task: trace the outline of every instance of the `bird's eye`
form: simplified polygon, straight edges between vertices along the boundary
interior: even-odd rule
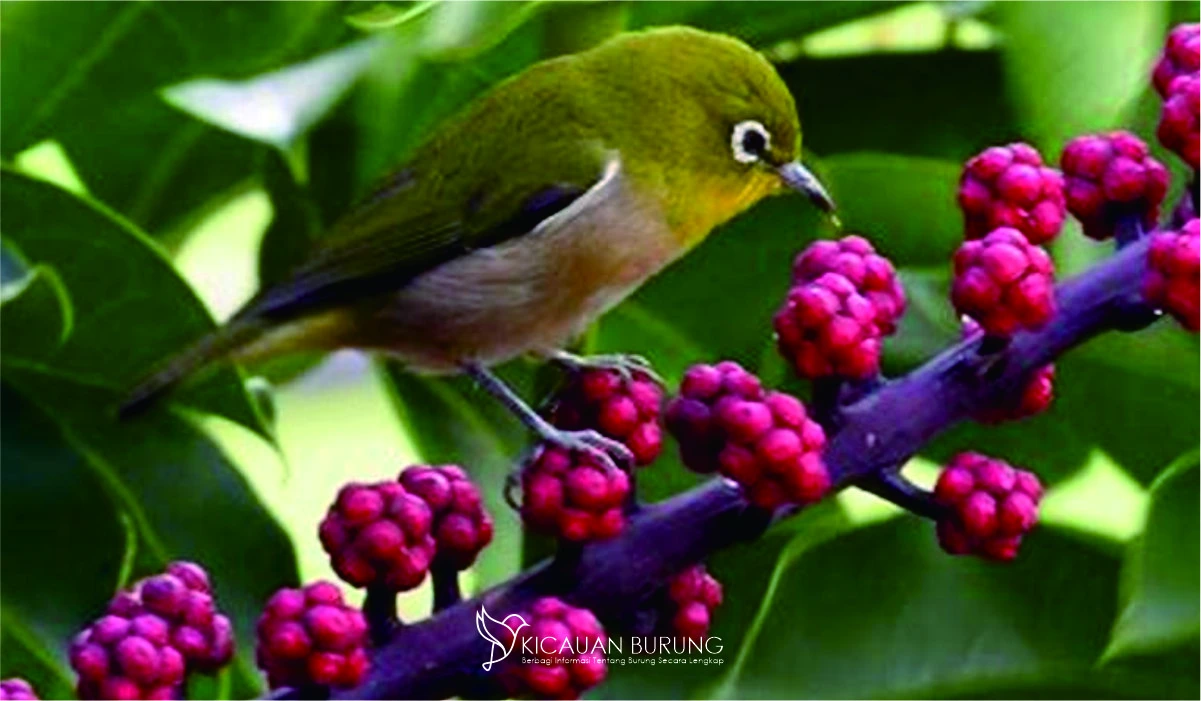
[[[752,163],[758,161],[767,151],[770,144],[770,135],[766,128],[759,122],[754,120],[746,120],[735,125],[731,138],[731,145],[735,160],[742,163]]]

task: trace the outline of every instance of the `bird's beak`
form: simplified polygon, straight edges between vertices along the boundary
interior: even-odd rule
[[[777,167],[777,172],[782,181],[789,187],[807,196],[809,200],[823,212],[829,214],[835,211],[835,204],[828,193],[817,178],[804,166],[798,161],[793,161]]]

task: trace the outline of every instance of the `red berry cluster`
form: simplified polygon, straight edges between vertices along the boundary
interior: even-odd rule
[[[408,467],[399,475],[399,481],[408,492],[424,500],[433,514],[432,531],[436,546],[435,560],[460,570],[470,567],[481,550],[491,542],[493,535],[493,521],[485,509],[478,489],[463,469],[455,465],[427,466]]]
[[[826,273],[837,273],[851,282],[859,293],[871,303],[876,313],[875,321],[881,335],[889,335],[895,332],[897,322],[906,309],[906,298],[893,264],[886,258],[878,254],[869,241],[862,236],[852,235],[837,241],[825,240],[814,242],[795,258],[793,265],[793,284],[813,282]]]
[[[356,587],[377,586],[399,591],[415,588],[424,581],[435,552],[435,541],[432,534],[433,514],[430,507],[423,498],[410,492],[398,481],[370,484],[351,483],[342,488],[319,528],[319,539],[330,557],[332,567],[343,580]]]
[[[339,587],[330,582],[319,581],[298,589],[282,588],[270,598],[257,624],[258,643],[256,651],[258,664],[266,673],[270,687],[318,685],[348,688],[362,683],[369,668],[369,659],[366,651],[368,628],[362,613],[344,603]]]
[[[565,383],[552,398],[547,410],[549,420],[557,427],[568,430],[595,430],[607,437],[622,443],[632,452],[636,466],[650,465],[658,456],[663,445],[659,420],[664,393],[658,383],[646,373],[635,370],[626,375],[614,370],[604,369],[584,369],[570,374]]]
[[[502,631],[504,644],[514,643],[514,651],[500,677],[506,688],[514,696],[531,696],[542,699],[573,699],[603,681],[607,674],[605,658],[606,635],[597,618],[587,609],[573,607],[556,598],[544,597],[534,602],[521,618],[529,625],[520,629],[515,642],[513,632],[507,628]],[[518,661],[523,657],[537,660],[523,664]]]
[[[692,640],[701,640],[708,634],[714,610],[722,603],[723,591],[721,584],[709,574],[703,565],[698,564],[672,577],[668,584],[667,591],[671,609],[670,628],[676,635]]]
[[[1166,99],[1170,93],[1170,86],[1177,77],[1196,74],[1201,68],[1201,24],[1179,24],[1168,35],[1164,49],[1153,70],[1152,81],[1157,92]]]
[[[37,701],[37,697],[31,685],[23,679],[16,678],[0,681],[0,701]]]
[[[948,508],[948,516],[938,522],[937,530],[940,543],[945,551],[953,555],[973,554],[1001,562],[1015,558],[1024,534],[1032,530],[1038,519],[1038,507],[1043,491],[1038,478],[1030,472],[1014,468],[1000,460],[970,452],[956,455],[940,474],[934,492],[936,501]]]
[[[807,504],[821,499],[830,488],[830,477],[821,456],[826,440],[822,427],[807,417],[805,408],[799,400],[785,393],[765,391],[759,380],[736,363],[728,361],[713,365],[695,365],[687,371],[682,381],[679,395],[669,403],[666,416],[668,429],[679,442],[682,461],[689,469],[704,473],[718,471],[743,486],[750,502],[761,508],[771,510],[786,504]]]
[[[1054,364],[1048,364],[1036,370],[1023,386],[1020,392],[1013,400],[998,406],[990,407],[973,417],[981,423],[993,424],[1026,418],[1044,412],[1050,405],[1054,396],[1054,389],[1053,385],[1056,373]],[[968,339],[981,335],[982,331],[973,320],[967,319],[964,325],[963,338]]]
[[[1148,251],[1147,268],[1143,285],[1143,294],[1149,303],[1171,314],[1189,331],[1197,333],[1201,325],[1199,318],[1199,277],[1201,238],[1201,222],[1196,218],[1189,220],[1179,231],[1169,231],[1158,233],[1153,237]]]
[[[1154,224],[1168,187],[1169,175],[1165,167],[1150,156],[1146,144],[1134,135],[1121,130],[1105,134],[1081,136],[1069,142],[1062,153],[1061,162],[1067,185],[1067,207],[1080,222],[1086,235],[1099,240],[1112,236],[1118,219],[1123,216],[1141,215],[1147,226]]]
[[[980,240],[966,241],[954,255],[955,279],[952,288],[952,302],[959,313],[970,317],[991,336],[1008,337],[1020,328],[1037,329],[1049,321],[1054,312],[1053,268],[1050,258],[1043,249],[1028,242],[1020,231],[1009,228],[999,228]]]
[[[1025,143],[1014,143],[1007,146],[991,147],[969,160],[961,177],[958,193],[958,201],[965,217],[965,234],[968,239],[977,239],[1000,227],[1017,228],[1031,243],[1042,244],[1052,239],[1060,232],[1065,217],[1062,175],[1058,171],[1045,166],[1039,152]]]
[[[523,520],[531,529],[569,541],[583,541],[608,538],[618,535],[625,527],[623,506],[630,489],[629,477],[624,471],[607,469],[586,452],[568,450],[545,444],[538,448],[522,469],[521,478],[523,496],[521,510]]]
[[[800,376],[816,378],[834,375],[858,379],[870,377],[879,371],[881,332],[877,320],[879,313],[874,304],[865,297],[851,280],[839,273],[827,272],[811,281],[798,284],[790,290],[784,303],[773,318],[779,351]]]
[[[107,614],[76,636],[70,652],[71,665],[79,675],[78,691],[82,698],[134,699],[139,698],[174,698],[187,671],[212,672],[228,663],[233,654],[234,638],[230,620],[216,610],[207,573],[197,564],[180,561],[169,564],[165,573],[146,578],[127,591],[119,592],[110,603]]]
[[[1165,97],[1157,130],[1157,135],[1163,145],[1174,152],[1194,170],[1198,170],[1201,157],[1201,135],[1199,135],[1199,111],[1201,111],[1201,77],[1196,71],[1189,75],[1182,75],[1173,80]]]

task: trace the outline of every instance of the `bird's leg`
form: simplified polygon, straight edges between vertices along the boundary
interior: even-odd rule
[[[633,465],[633,455],[625,445],[591,430],[575,431],[560,429],[552,425],[536,412],[497,376],[480,364],[469,362],[462,365],[464,372],[486,391],[498,400],[525,425],[542,440],[568,450],[586,452],[602,466],[611,469],[620,469],[614,459],[627,466]]]
[[[659,384],[663,384],[662,380],[654,371],[649,361],[641,356],[630,354],[606,354],[590,356],[582,356],[561,350],[550,351],[547,356],[550,361],[565,368],[573,370],[588,369],[604,369],[616,371],[625,379],[629,380],[634,372],[644,373]]]

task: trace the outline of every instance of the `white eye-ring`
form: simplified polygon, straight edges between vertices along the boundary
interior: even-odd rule
[[[770,146],[771,136],[763,124],[755,120],[746,120],[734,125],[731,137],[731,146],[735,160],[742,163],[752,163],[758,161],[767,151]]]

